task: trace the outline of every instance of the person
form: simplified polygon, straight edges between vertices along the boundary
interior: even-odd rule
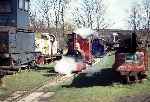
[[[76,59],[75,57],[76,61],[81,61],[82,58],[84,58],[84,51],[80,48],[80,44],[79,43],[75,43],[75,55]]]

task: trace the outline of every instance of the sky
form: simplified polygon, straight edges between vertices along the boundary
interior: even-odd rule
[[[128,29],[128,25],[127,22],[130,12],[129,14],[130,9],[134,4],[141,3],[142,0],[104,0],[106,8],[106,15],[105,15],[107,22],[111,22],[113,24],[108,28],[113,29]],[[72,1],[71,6],[72,7],[78,7],[81,0],[70,0]],[[70,22],[71,18],[70,16],[66,16],[66,17]],[[67,11],[70,12],[71,12],[71,8]],[[32,2],[38,1],[36,0],[32,0]],[[34,6],[36,6],[35,4]]]
[[[128,25],[127,23],[130,12],[130,8],[137,3],[141,3],[142,0],[106,0],[105,3],[107,7],[106,17],[109,19],[111,19],[109,20],[114,22],[114,24],[110,27],[113,29],[128,29]]]

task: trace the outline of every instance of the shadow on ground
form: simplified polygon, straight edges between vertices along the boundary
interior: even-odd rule
[[[41,72],[43,72],[43,76],[49,77],[51,76],[55,76],[59,73],[55,72],[54,67],[43,67],[39,66],[41,67],[38,66],[36,70],[36,71]]]
[[[54,67],[45,67],[37,66],[36,70],[54,70]]]
[[[88,73],[82,73],[80,74],[76,77],[74,79],[71,84],[72,85],[65,85],[61,87],[64,87],[68,88],[72,87],[81,88],[85,87],[100,86],[108,86],[113,84],[114,83],[120,83],[120,79],[117,73],[112,70],[112,68],[106,68],[99,71],[100,72]]]

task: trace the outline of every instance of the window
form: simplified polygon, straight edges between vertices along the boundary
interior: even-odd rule
[[[126,57],[126,63],[139,63],[139,59],[140,60],[137,55],[138,54],[132,53],[128,53]]]
[[[129,53],[128,55],[127,53],[126,60],[127,61],[133,61],[134,59],[134,54]]]
[[[11,12],[11,3],[10,5],[11,2],[7,0],[1,0],[0,3],[0,13],[7,13]]]
[[[25,0],[25,10],[28,11],[29,9],[29,0]]]
[[[19,0],[19,9],[24,9],[24,0]]]

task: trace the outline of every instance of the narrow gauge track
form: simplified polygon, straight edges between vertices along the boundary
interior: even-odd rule
[[[59,74],[57,73],[50,73],[52,77],[53,76],[55,77],[53,79],[49,79],[45,81],[39,85],[28,91],[19,91],[15,92],[11,95],[5,100],[2,102],[23,102],[21,100],[26,97],[33,93],[34,92],[38,91],[39,90],[40,90],[46,86],[59,85],[61,83],[62,83],[67,80],[71,79],[74,75],[67,77],[69,76]],[[24,102],[26,102],[25,100]]]

